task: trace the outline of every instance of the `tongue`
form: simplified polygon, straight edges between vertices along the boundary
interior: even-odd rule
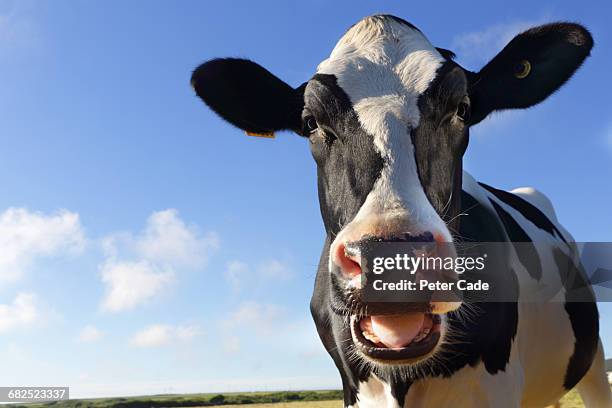
[[[409,313],[400,315],[389,315],[371,316],[372,330],[384,345],[389,348],[399,348],[407,346],[415,338],[422,328],[424,321],[424,313]]]

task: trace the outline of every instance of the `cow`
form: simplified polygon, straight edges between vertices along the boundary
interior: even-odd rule
[[[612,407],[612,399],[605,375],[597,307],[593,297],[585,301],[533,302],[505,301],[474,304],[462,299],[415,302],[407,311],[397,312],[383,306],[365,308],[358,282],[361,272],[359,244],[374,238],[377,242],[418,241],[454,245],[462,241],[531,243],[538,262],[524,265],[519,253],[510,254],[505,271],[521,293],[548,284],[559,284],[559,266],[568,262],[577,262],[569,249],[575,244],[570,234],[559,224],[552,204],[544,194],[530,187],[507,192],[478,182],[462,168],[462,158],[469,142],[469,129],[497,110],[528,108],[546,99],[569,79],[589,55],[594,42],[588,30],[576,23],[560,22],[534,27],[518,35],[477,73],[461,68],[451,51],[433,46],[419,29],[407,21],[387,14],[366,17],[348,29],[311,79],[295,89],[256,63],[246,59],[222,58],[207,61],[194,70],[190,82],[197,95],[223,119],[250,134],[268,136],[287,129],[308,140],[316,164],[320,209],[326,232],[310,307],[321,341],[340,372],[345,407],[533,407],[551,405],[576,386],[587,407]]]

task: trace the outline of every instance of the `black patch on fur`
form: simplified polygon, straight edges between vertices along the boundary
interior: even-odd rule
[[[492,187],[483,183],[478,183],[490,192],[501,201],[505,203],[519,212],[531,222],[539,228],[549,233],[550,235],[555,236],[567,244],[567,242],[563,235],[553,223],[545,216],[543,212],[533,205],[519,196],[509,192]]]
[[[491,374],[496,374],[497,372],[504,371],[509,361],[512,347],[512,342],[516,335],[518,324],[518,304],[515,302],[505,302],[496,304],[492,307],[485,308],[490,312],[489,329],[497,336],[493,339],[489,334],[485,334],[486,342],[483,342],[482,359],[486,369]]]
[[[489,199],[495,210],[503,223],[507,233],[517,253],[519,260],[528,272],[531,277],[539,281],[542,276],[542,268],[540,258],[537,251],[533,245],[516,245],[516,243],[531,243],[532,241],[528,235],[520,226],[513,217],[509,214],[500,206],[491,199]]]
[[[480,358],[489,373],[493,374],[504,370],[509,361],[512,343],[518,327],[518,305],[514,302],[505,302],[493,303],[473,303],[479,314],[477,320],[464,322],[453,318],[450,323],[453,331],[456,326],[458,331],[467,333],[466,344],[453,344],[451,353],[458,353],[451,359],[456,360],[462,360],[458,355],[469,353],[462,363],[474,366]],[[504,242],[508,239],[503,226],[495,213],[478,201],[467,192],[463,191],[461,213],[465,215],[460,224],[460,235],[466,242]],[[505,281],[504,290],[518,292],[518,280],[515,272],[508,268],[509,262],[505,262],[504,254],[499,254],[489,258],[499,260],[498,277]],[[453,372],[463,367],[456,366]],[[460,339],[457,343],[463,343]]]
[[[559,249],[554,249],[554,258],[566,291],[565,298],[565,309],[569,317],[575,338],[574,352],[569,361],[565,376],[563,385],[566,390],[574,388],[587,372],[592,364],[598,346],[599,318],[595,298],[585,273],[581,266],[576,264]],[[592,301],[586,301],[589,297]]]
[[[446,59],[449,60],[453,60],[456,58],[456,54],[452,51],[447,49],[436,47],[437,51]]]
[[[380,175],[385,161],[375,149],[372,136],[363,129],[348,96],[338,84],[335,75],[316,74],[306,86],[304,97],[305,105],[303,115],[313,115],[321,131],[325,132],[325,138],[320,132],[310,137],[311,152],[317,164],[317,178],[320,209],[327,233],[335,236],[343,226],[352,220],[361,207]]]
[[[496,214],[476,200],[474,197],[465,191],[462,191],[461,198],[461,212],[467,214],[463,217],[467,219],[461,223],[460,233],[461,241],[472,242],[506,242],[507,238],[504,228]]]
[[[392,395],[398,402],[399,407],[404,407],[405,398],[409,389],[412,384],[412,381],[407,381],[395,380],[392,381],[390,386]]]
[[[438,70],[436,77],[424,94],[419,97],[418,104],[420,115],[419,126],[411,131],[411,136],[420,183],[430,203],[443,220],[447,222],[455,222],[449,226],[456,231],[459,219],[458,215],[461,206],[462,166],[462,158],[467,146],[469,135],[467,126],[455,116],[458,106],[463,100],[467,92],[467,81],[463,70],[454,63],[447,60]]]

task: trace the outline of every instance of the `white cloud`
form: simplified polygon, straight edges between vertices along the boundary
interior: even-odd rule
[[[226,318],[223,323],[226,329],[232,329],[237,327],[242,328],[247,327],[251,328],[259,333],[270,333],[278,323],[279,319],[283,316],[284,310],[279,306],[272,304],[267,304],[250,301],[243,303]]]
[[[265,278],[275,280],[288,280],[292,278],[294,274],[292,268],[285,262],[275,259],[271,259],[262,263],[259,268],[260,275]]]
[[[545,17],[537,20],[518,20],[502,23],[497,23],[477,31],[456,35],[452,42],[452,49],[457,55],[460,62],[469,68],[478,70],[493,57],[516,35],[530,28],[541,24],[550,19]]]
[[[234,335],[227,335],[223,340],[223,349],[226,354],[235,354],[239,352],[240,350],[240,338]]]
[[[133,346],[140,347],[155,347],[167,344],[170,340],[171,334],[171,327],[164,325],[153,325],[141,331],[134,335],[130,342]]]
[[[128,232],[123,232],[109,235],[102,240],[102,245],[107,256],[112,258],[123,257],[146,259],[153,263],[169,266],[175,268],[198,268],[204,266],[211,252],[219,248],[219,238],[213,231],[203,234],[194,226],[189,226],[180,218],[177,209],[168,209],[153,213],[147,220],[144,230],[136,236]]]
[[[47,215],[37,212],[32,212],[22,208],[9,208],[0,214],[0,281],[13,281],[19,278],[30,265],[38,258],[48,256],[53,256],[81,252],[85,245],[85,237],[80,223],[78,214],[63,210],[51,215]]]
[[[35,322],[40,314],[36,302],[36,296],[31,293],[22,292],[17,294],[14,300],[11,304],[0,304],[0,333],[19,327],[27,326]]]
[[[106,292],[101,305],[102,310],[110,312],[116,312],[133,309],[134,307],[147,301],[153,297],[175,280],[175,276],[174,272],[170,270],[162,271],[156,269],[156,266],[145,260],[134,262],[116,262],[111,260],[106,262],[102,267],[101,273],[103,282],[106,286]]]
[[[269,341],[270,336],[274,336],[275,342],[282,337],[287,327],[287,322],[283,320],[286,312],[280,306],[272,304],[249,301],[241,304],[235,309],[225,316],[220,322],[223,332],[220,342],[224,353],[230,355],[234,355],[243,351],[241,345],[241,338],[244,338],[247,348],[251,349],[256,341]],[[285,343],[277,343],[278,347],[282,347]],[[245,353],[250,350],[244,350]]]
[[[199,334],[199,327],[191,325],[189,326],[175,326],[158,324],[156,325],[152,325],[135,334],[130,340],[130,344],[135,347],[144,348],[164,346],[176,342],[186,342],[190,341]]]
[[[195,269],[204,267],[210,254],[219,247],[219,240],[216,234],[211,232],[203,234],[194,226],[188,226],[179,216],[177,210],[169,209],[153,213],[148,219],[143,231],[137,235],[127,232],[112,234],[102,239],[102,246],[107,257],[101,268],[102,281],[106,284],[106,292],[101,304],[101,310],[115,312],[131,309],[157,296],[175,280],[181,269]]]
[[[235,260],[228,263],[224,275],[225,277],[234,290],[238,291],[242,289],[245,283],[249,276],[249,269],[247,264],[240,261]]]
[[[23,53],[24,51],[39,47],[42,39],[38,25],[33,18],[34,3],[25,1],[13,1],[9,2],[1,2],[2,10],[0,13],[0,57],[14,57]]]
[[[294,272],[292,268],[287,262],[276,259],[268,259],[259,264],[254,271],[250,269],[248,264],[239,260],[234,260],[228,263],[224,275],[225,279],[236,292],[246,287],[252,287],[256,284],[268,280],[277,282],[290,280],[294,276]]]
[[[176,336],[179,340],[186,341],[190,341],[197,336],[200,332],[199,326],[193,325],[188,325],[184,326],[180,326],[176,327],[175,332]]]
[[[274,304],[249,301],[243,303],[222,318],[220,322],[221,327],[220,346],[225,354],[234,355],[240,353],[244,355],[253,355],[261,345],[275,344],[274,350],[278,353],[295,356],[299,355],[303,359],[311,360],[318,359],[327,359],[328,357],[316,331],[315,325],[308,313],[289,315],[287,309]]]
[[[177,267],[198,267],[204,264],[210,251],[218,248],[219,242],[217,235],[211,232],[201,236],[195,227],[189,227],[179,218],[176,210],[170,209],[154,213],[149,217],[145,231],[136,243],[139,253],[145,258],[155,262],[173,265]]]
[[[99,340],[103,336],[103,332],[96,327],[92,325],[87,325],[79,332],[78,339],[79,342],[88,343],[95,342]]]

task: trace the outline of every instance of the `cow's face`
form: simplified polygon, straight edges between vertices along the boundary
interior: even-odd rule
[[[364,19],[349,29],[309,81],[295,90],[258,65],[247,60],[219,59],[206,62],[194,72],[192,83],[199,96],[225,119],[248,132],[265,133],[288,128],[307,138],[317,165],[320,207],[330,242],[329,267],[332,309],[351,316],[346,329],[350,329],[356,350],[369,360],[392,365],[416,362],[431,356],[445,331],[442,315],[459,307],[460,302],[436,302],[412,305],[402,311],[392,308],[363,308],[360,297],[360,244],[367,240],[390,241],[431,241],[437,243],[446,256],[455,254],[452,244],[460,213],[462,157],[468,143],[469,127],[483,119],[491,110],[530,106],[542,100],[567,80],[587,55],[592,45],[591,37],[582,27],[571,24],[554,24],[534,28],[518,36],[478,73],[468,72],[452,61],[452,53],[435,48],[419,30],[403,20],[389,16],[373,16]]]
[[[363,20],[351,28],[339,42],[329,58],[319,65],[317,73],[305,86],[302,116],[303,134],[309,137],[312,152],[318,166],[319,197],[325,225],[333,240],[330,253],[330,270],[337,271],[342,285],[359,285],[359,242],[371,239],[452,242],[452,228],[446,223],[458,220],[462,168],[461,159],[467,145],[470,108],[467,77],[463,69],[441,55],[417,29],[402,20],[385,16],[375,16]],[[443,305],[445,311],[455,305]]]
[[[330,57],[319,65],[317,73],[305,86],[302,116],[303,134],[309,137],[312,152],[319,169],[319,198],[327,231],[335,238],[332,250],[337,250],[344,244],[358,241],[365,237],[373,237],[382,239],[420,237],[446,242],[453,240],[446,222],[457,218],[461,177],[461,158],[467,145],[470,102],[467,92],[468,82],[463,69],[443,57],[415,27],[395,18],[376,16],[363,20],[348,31],[335,48]],[[331,260],[342,265],[340,258]]]

